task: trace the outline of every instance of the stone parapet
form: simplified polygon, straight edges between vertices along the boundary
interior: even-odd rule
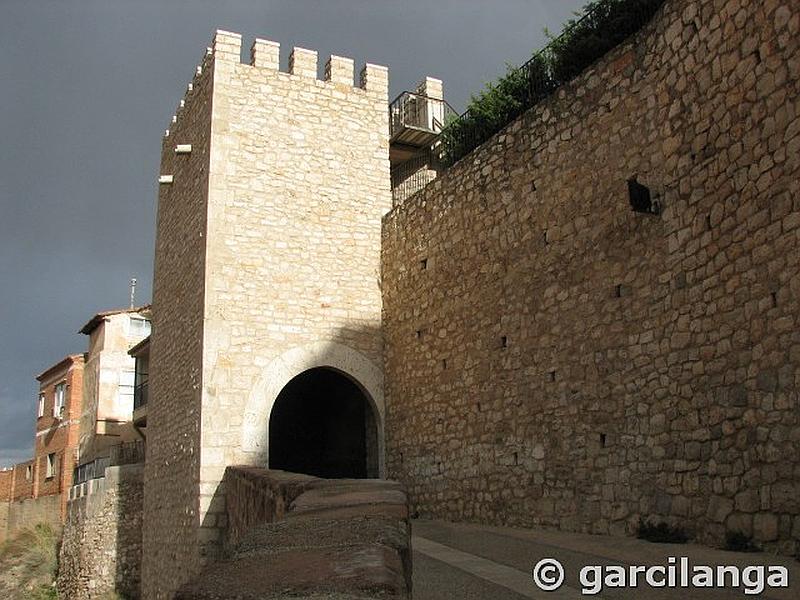
[[[227,552],[223,559],[207,565],[198,578],[182,587],[176,595],[176,600],[211,600],[312,597],[411,599],[411,569],[410,526],[405,492],[398,483],[379,480],[329,480],[283,472],[249,467],[228,467],[225,477],[229,531]]]

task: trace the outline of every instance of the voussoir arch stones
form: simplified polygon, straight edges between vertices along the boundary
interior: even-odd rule
[[[319,342],[290,349],[272,360],[263,370],[249,396],[243,418],[241,441],[241,450],[256,463],[268,464],[269,421],[272,409],[280,392],[294,377],[312,368],[325,367],[334,369],[347,376],[364,391],[374,411],[378,434],[379,474],[385,477],[384,438],[385,404],[383,389],[383,373],[375,364],[360,353],[345,345],[333,342]]]

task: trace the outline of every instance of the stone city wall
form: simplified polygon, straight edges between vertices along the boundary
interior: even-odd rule
[[[10,503],[4,501],[0,503],[0,544],[4,542],[8,537],[8,519],[10,507]]]
[[[129,600],[140,598],[143,509],[143,464],[110,467],[106,469],[104,478],[93,481],[89,492],[70,500],[60,549],[57,582],[59,597],[65,600],[89,600],[106,598],[115,593]]]
[[[742,531],[764,546],[792,554],[800,549],[800,197],[800,12],[797,3],[775,0],[669,0],[644,30],[498,134],[384,219],[382,264],[386,358],[388,475],[405,483],[418,512],[443,518],[614,534],[634,532],[640,517],[670,521],[708,543],[721,543],[726,531]],[[636,176],[663,206],[660,216],[635,213],[630,208],[626,181]]]
[[[0,501],[0,545],[8,538],[8,518],[10,507],[10,503],[7,501]]]
[[[143,532],[142,592],[145,599],[169,597],[161,585],[174,591],[181,582],[169,583],[198,568],[200,558],[197,550],[200,417],[199,410],[202,355],[207,180],[211,116],[212,62],[209,53],[200,66],[162,145],[162,173],[173,174],[176,183],[159,185],[154,272],[151,346],[144,509],[146,515]],[[191,154],[176,154],[176,145],[185,143],[193,145]]]

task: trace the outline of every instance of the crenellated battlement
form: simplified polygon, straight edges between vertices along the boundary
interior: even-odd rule
[[[388,96],[388,69],[383,66],[367,63],[362,66],[359,75],[358,87],[354,85],[354,59],[331,55],[325,63],[323,79],[321,81],[335,85],[348,86],[371,93]],[[256,68],[280,72],[280,44],[272,41],[256,38],[250,47],[250,61],[249,65]],[[242,38],[241,34],[220,30],[216,30],[212,44],[212,54],[215,60],[237,63],[241,63]],[[316,51],[300,47],[293,47],[288,59],[288,70],[287,74],[308,79],[317,80],[318,64],[318,55]]]
[[[164,138],[169,138],[170,134],[180,120],[181,114],[187,110],[196,94],[199,80],[207,74],[215,61],[223,63],[252,67],[260,70],[334,86],[343,89],[349,89],[388,99],[388,71],[386,67],[365,62],[360,71],[357,86],[354,81],[354,60],[346,57],[331,55],[325,63],[322,80],[318,80],[318,51],[293,46],[288,58],[288,70],[284,72],[280,70],[280,43],[272,41],[256,38],[250,46],[250,64],[241,62],[242,34],[221,30],[217,30],[196,71],[164,134]]]
[[[167,128],[164,133],[164,139],[169,138],[170,132],[179,121],[182,114],[189,108],[197,94],[200,80],[206,75],[210,68],[214,53],[212,48],[208,46],[200,63],[196,68],[192,80],[187,86],[186,90],[183,97],[178,104]]]

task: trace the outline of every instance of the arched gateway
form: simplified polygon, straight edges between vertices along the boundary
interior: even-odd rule
[[[269,431],[269,467],[328,478],[374,478],[378,476],[378,461],[377,432],[374,412],[365,391],[346,375],[332,368],[318,367],[299,374],[286,385],[277,397],[270,416]]]
[[[344,345],[331,342],[321,342],[291,349],[271,361],[264,369],[248,400],[242,431],[242,451],[254,456],[253,461],[273,468],[332,478],[351,477],[356,478],[384,476],[384,406],[381,370],[363,355]]]

